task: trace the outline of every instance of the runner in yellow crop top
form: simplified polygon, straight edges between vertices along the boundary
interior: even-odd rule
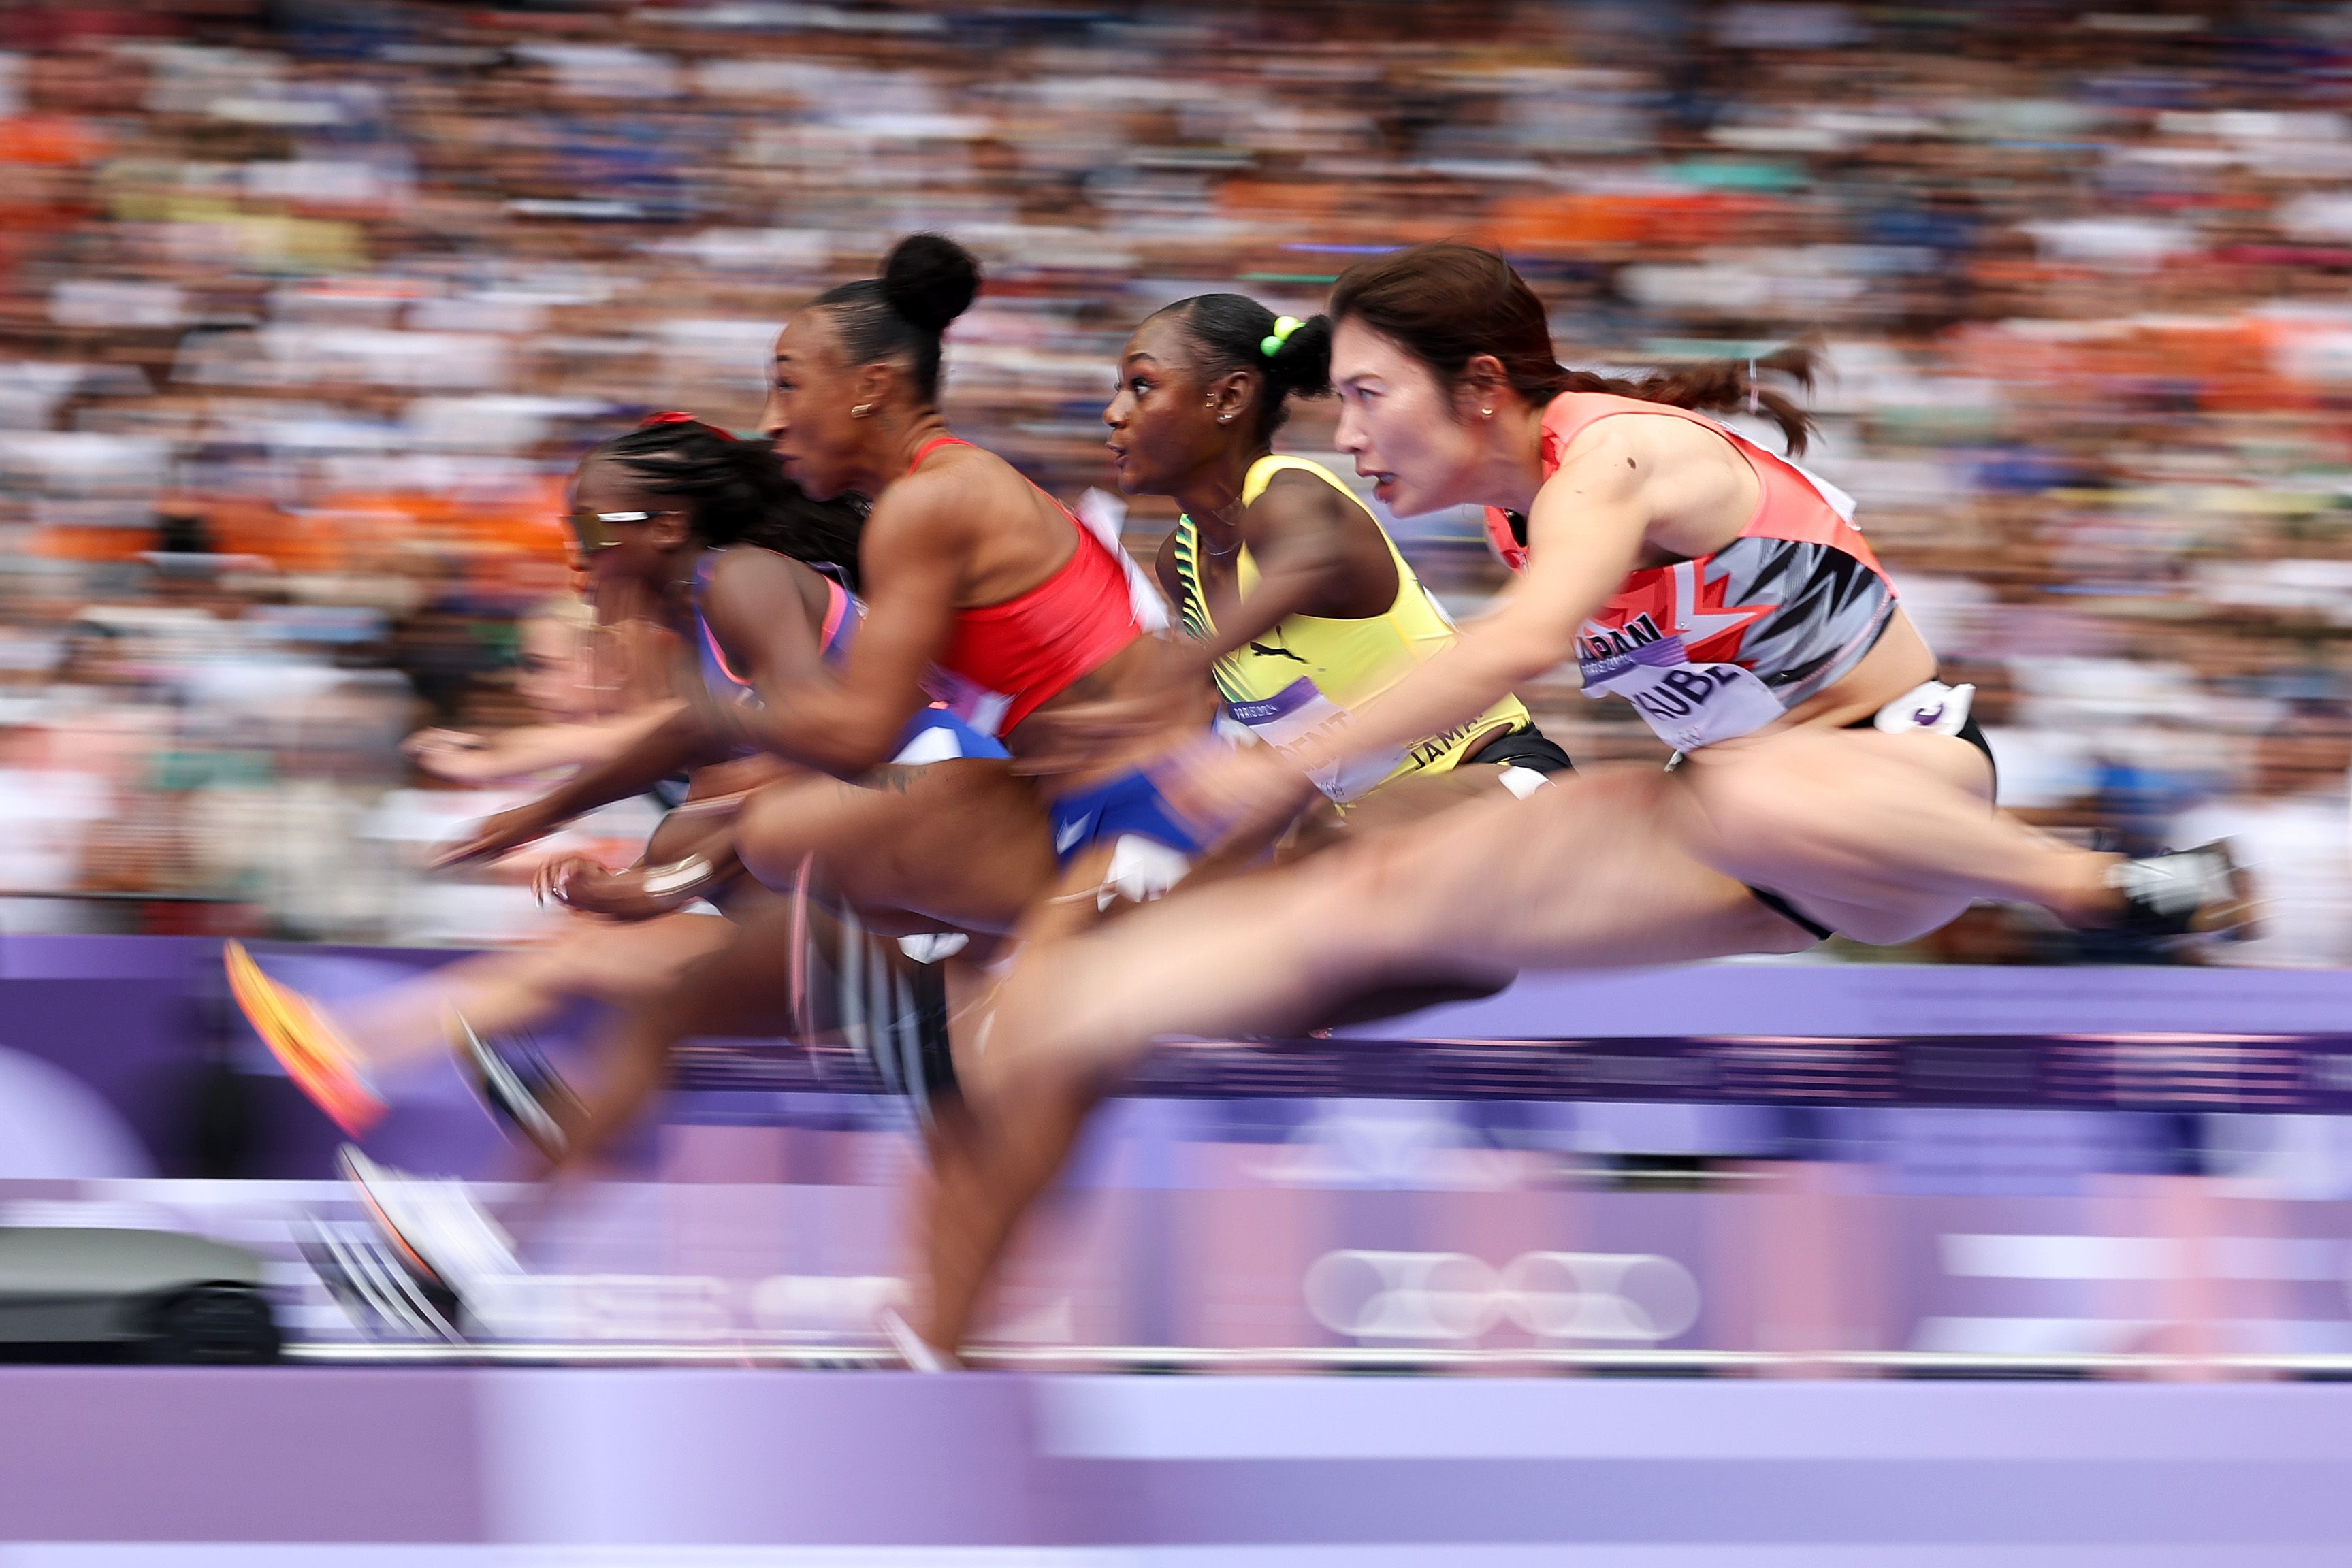
[[[1207,295],[1168,306],[1137,329],[1121,357],[1119,387],[1104,414],[1121,490],[1172,497],[1185,510],[1155,564],[1190,639],[1173,657],[1176,677],[1213,684],[1225,715],[1264,741],[1286,747],[1375,698],[1457,637],[1453,624],[1372,515],[1336,476],[1315,463],[1270,452],[1290,397],[1328,392],[1328,329],[1321,318],[1296,323],[1240,295]],[[1534,727],[1523,704],[1507,695],[1469,723],[1381,758],[1358,760],[1318,781],[1335,802],[1358,802],[1376,789],[1397,811],[1415,815],[1501,783],[1520,795],[1570,766],[1567,756]]]
[[[1332,617],[1294,612],[1246,641],[1221,638],[1203,570],[1202,530],[1189,516],[1181,517],[1165,548],[1182,626],[1197,643],[1231,650],[1216,659],[1211,670],[1226,715],[1268,744],[1287,746],[1388,691],[1415,664],[1456,641],[1454,626],[1381,527],[1337,476],[1312,460],[1268,455],[1250,465],[1241,494],[1244,517],[1281,474],[1297,473],[1325,484],[1356,511],[1385,549],[1396,590],[1386,610],[1368,617]],[[1317,780],[1333,800],[1345,803],[1393,779],[1450,771],[1490,742],[1532,727],[1528,711],[1515,695],[1506,695],[1471,722],[1391,754],[1355,762]],[[1229,557],[1237,623],[1258,622],[1250,612],[1264,580],[1245,537]]]

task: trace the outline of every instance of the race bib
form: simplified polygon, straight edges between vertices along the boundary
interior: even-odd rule
[[[1738,664],[1689,663],[1683,637],[1677,633],[1613,655],[1579,661],[1587,696],[1617,695],[1628,700],[1661,740],[1678,751],[1686,752],[1759,730],[1780,717],[1784,709],[1762,679]]]
[[[1226,711],[1258,740],[1279,748],[1291,747],[1347,716],[1347,711],[1330,701],[1311,681],[1302,676],[1267,699],[1227,703]],[[1317,786],[1334,800],[1346,803],[1385,779],[1403,761],[1404,752],[1400,748],[1384,754],[1350,759],[1313,771],[1310,775]]]
[[[956,673],[933,664],[928,668],[921,685],[927,694],[982,736],[995,738],[1013,698],[985,687]]]

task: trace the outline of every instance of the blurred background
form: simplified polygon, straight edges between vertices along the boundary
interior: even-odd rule
[[[1444,235],[1496,243],[1550,300],[1562,355],[1594,366],[1748,352],[1812,331],[1830,347],[1814,468],[1846,488],[1954,678],[1977,682],[2011,808],[2134,847],[2236,833],[2273,878],[2271,929],[2229,962],[2328,967],[2348,958],[2346,649],[2352,621],[2352,123],[2343,112],[2352,9],[2319,5],[2163,6],[1444,3],[1217,6],[422,4],[213,0],[204,4],[10,5],[0,23],[0,921],[7,931],[242,932],[353,941],[477,942],[521,935],[535,918],[522,890],[420,877],[418,848],[486,803],[417,775],[397,743],[427,723],[488,730],[530,716],[522,630],[534,606],[566,590],[561,482],[582,446],[646,409],[677,407],[749,431],[768,338],[795,301],[870,268],[896,234],[937,226],[982,253],[991,287],[950,341],[950,416],[1066,498],[1107,482],[1097,419],[1125,330],[1170,298],[1233,287],[1303,315],[1353,255]],[[1899,957],[1997,962],[2124,959],[2016,913],[1985,911]],[[1407,524],[1413,556],[1457,612],[1475,612],[1496,575],[1461,518]],[[1639,726],[1559,685],[1528,695],[1578,758],[1646,755]],[[1128,523],[1142,549],[1168,520],[1146,505]],[[1290,444],[1328,444],[1311,409]]]
[[[1108,485],[1098,417],[1127,330],[1171,298],[1234,288],[1305,316],[1352,256],[1446,235],[1498,245],[1549,300],[1562,356],[1598,368],[1758,352],[1808,333],[1827,347],[1811,467],[1847,490],[1952,679],[1976,683],[2009,806],[2053,829],[2133,849],[2233,836],[2271,901],[2261,938],[2193,961],[2308,975],[1891,970],[1884,963],[2180,965],[1990,907],[1906,950],[1823,949],[1687,987],[1673,1010],[1635,988],[1539,998],[1486,1032],[2041,1035],[2063,1030],[2340,1030],[2352,925],[2352,6],[1737,4],[803,5],[211,0],[0,7],[0,1176],[95,1184],[8,1191],[14,1224],[105,1214],[221,1233],[271,1251],[296,1334],[356,1334],[289,1249],[289,1218],[345,1201],[328,1187],[147,1184],[162,1176],[325,1177],[335,1140],[225,1007],[217,937],[272,938],[278,971],[331,998],[375,989],[451,951],[528,938],[554,925],[520,881],[425,875],[425,847],[515,794],[404,738],[609,713],[629,697],[569,594],[562,483],[585,446],[656,408],[752,430],[770,339],[787,311],[925,227],[979,250],[990,286],[948,341],[950,416],[1065,499]],[[1139,1099],[1114,1114],[1073,1186],[1117,1194],[1044,1242],[1005,1309],[1016,1343],[1661,1352],[2314,1355],[2352,1366],[2342,1117],[2266,1114],[2260,1073],[2199,1057],[2150,1090],[1899,1109],[1689,1103],[1637,1072],[1603,1101]],[[857,1331],[902,1264],[893,1195],[912,1159],[904,1107],[712,1070],[642,1149],[591,1274],[727,1280],[728,1302],[568,1295],[554,1336],[764,1334],[771,1349]],[[387,1159],[478,1175],[512,1167],[454,1070],[404,1094],[370,1146]],[[1409,554],[1457,614],[1475,614],[1500,580],[1467,517],[1399,523]],[[1621,705],[1587,704],[1565,677],[1524,695],[1580,760],[1658,755]],[[604,812],[567,841],[633,854],[658,809],[644,800]],[[1329,413],[1307,407],[1285,444],[1327,452]],[[1139,552],[1171,521],[1145,502],[1125,517]]]

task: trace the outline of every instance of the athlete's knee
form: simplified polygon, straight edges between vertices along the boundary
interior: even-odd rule
[[[736,818],[734,845],[737,857],[754,879],[773,889],[788,889],[798,879],[803,861],[815,846],[806,813],[779,791],[762,791],[744,802]]]

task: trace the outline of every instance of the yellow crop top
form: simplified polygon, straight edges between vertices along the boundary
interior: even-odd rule
[[[1382,529],[1397,573],[1397,597],[1383,615],[1358,620],[1292,615],[1262,638],[1218,661],[1213,674],[1228,714],[1265,743],[1291,746],[1392,688],[1412,668],[1452,643],[1459,633]],[[1450,770],[1462,761],[1471,740],[1529,726],[1529,715],[1516,696],[1507,695],[1470,723],[1388,754],[1348,761],[1317,774],[1316,781],[1333,800],[1345,802],[1395,777]],[[1199,531],[1189,517],[1179,517],[1172,551],[1181,591],[1179,612],[1187,632],[1200,640],[1213,638],[1214,627],[1199,572]],[[1315,462],[1271,455],[1254,463],[1244,478],[1242,503],[1254,504],[1277,473],[1296,469],[1323,479],[1360,508],[1361,503],[1337,476]],[[1239,592],[1245,601],[1257,586],[1260,575],[1245,546],[1235,559]]]

